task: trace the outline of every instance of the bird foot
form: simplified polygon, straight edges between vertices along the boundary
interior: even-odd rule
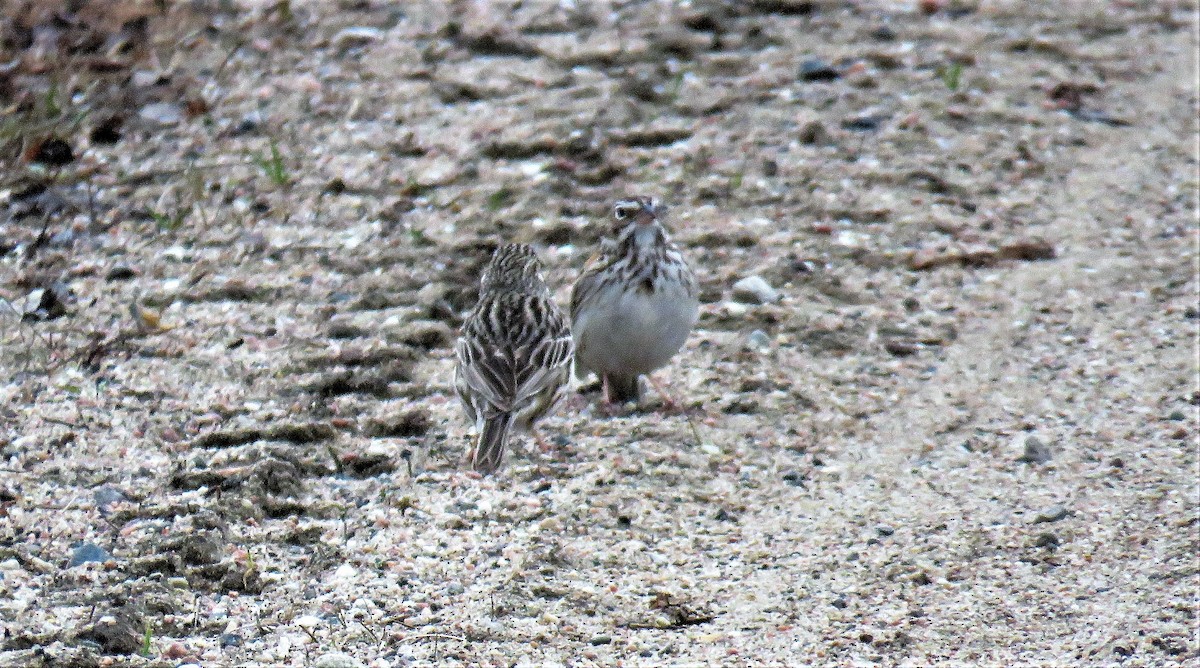
[[[647,374],[646,378],[651,385],[660,396],[662,400],[662,412],[669,414],[680,414],[686,412],[686,408],[682,407],[653,376]]]

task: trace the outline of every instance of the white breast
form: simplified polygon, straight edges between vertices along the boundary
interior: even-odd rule
[[[667,364],[683,345],[698,315],[698,301],[679,284],[661,282],[654,292],[635,289],[621,291],[617,283],[607,287],[611,293],[597,296],[597,306],[580,316],[575,323],[575,336],[577,344],[577,360],[583,367],[599,373],[612,372],[624,375],[649,373]]]

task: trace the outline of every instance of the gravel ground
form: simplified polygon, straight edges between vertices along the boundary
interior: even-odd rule
[[[244,2],[93,3],[59,16],[0,1],[0,150],[0,641],[0,666],[845,665],[1197,665],[1200,532],[1198,490],[1196,5],[1192,2],[812,1],[525,3]],[[470,435],[450,386],[451,344],[492,246],[505,239],[535,243],[564,302],[615,198],[636,191],[670,203],[669,225],[702,279],[702,318],[676,363],[658,373],[687,409],[664,412],[656,395],[611,417],[598,410],[594,382],[542,428],[555,454],[519,446],[503,475],[481,480],[460,468]],[[733,287],[757,275],[778,295]]]

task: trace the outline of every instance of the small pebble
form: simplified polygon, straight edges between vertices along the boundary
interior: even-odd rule
[[[839,72],[827,63],[819,59],[814,58],[806,60],[800,65],[799,76],[802,81],[811,82],[826,82],[836,80],[840,76]]]
[[[104,511],[107,506],[127,501],[129,498],[118,489],[109,485],[104,485],[93,490],[93,500],[97,507]]]
[[[67,314],[66,302],[70,299],[70,293],[61,283],[55,282],[49,289],[43,288],[38,288],[31,291],[22,299],[14,303],[15,310],[21,314],[21,319],[26,322],[52,320]]]
[[[1033,519],[1033,523],[1050,523],[1059,521],[1067,517],[1069,513],[1066,507],[1061,505],[1054,505],[1038,513]]]
[[[320,619],[313,615],[302,615],[294,619],[293,623],[304,629],[313,629],[320,625]]]
[[[885,525],[880,526],[876,527],[876,532],[881,536],[887,537],[893,535],[895,531],[892,527]]]
[[[222,648],[231,647],[237,647],[241,645],[243,641],[242,636],[232,633],[225,633],[220,635],[219,639],[219,643]]]
[[[591,645],[595,646],[611,644],[612,640],[611,636],[601,635],[592,637],[589,641]]]
[[[1031,464],[1043,464],[1049,462],[1052,458],[1052,453],[1050,448],[1036,437],[1031,435],[1025,439],[1023,455],[1017,459],[1020,462]]]
[[[315,668],[365,668],[365,664],[350,655],[338,652],[334,652],[325,654],[317,658],[312,665]]]
[[[882,123],[882,118],[874,116],[859,116],[843,120],[841,124],[844,129],[860,132],[864,132],[877,130]]]
[[[765,349],[770,347],[770,337],[764,331],[755,329],[747,337],[746,342],[749,347],[755,349]]]
[[[886,25],[882,25],[871,31],[871,36],[878,41],[892,41],[897,38],[897,34],[893,29]]]
[[[464,593],[465,589],[463,585],[459,583],[450,583],[447,587],[447,593],[453,596],[460,595]]]
[[[804,476],[802,473],[795,471],[790,471],[783,474],[782,479],[786,482],[793,486],[800,487],[804,485]]]
[[[50,237],[49,241],[49,245],[53,247],[67,247],[74,243],[78,236],[77,232],[74,228],[68,227],[57,232]]]
[[[760,276],[752,275],[736,282],[733,286],[733,298],[736,302],[765,304],[777,301],[780,297],[780,293],[776,290]]]
[[[817,120],[810,120],[800,125],[799,139],[802,143],[811,145],[827,143],[830,139],[830,135],[823,124]]]
[[[745,315],[749,311],[749,307],[747,305],[731,301],[722,303],[722,308],[724,312],[731,316],[736,317]]]
[[[259,112],[253,111],[241,118],[235,126],[231,129],[231,133],[235,136],[247,134],[255,131],[259,128],[263,121],[263,115]]]
[[[162,125],[174,125],[182,122],[185,116],[183,109],[179,105],[171,103],[151,103],[141,108],[139,115],[142,119]]]
[[[384,31],[378,28],[361,26],[343,28],[333,36],[332,42],[335,48],[342,50],[363,46],[381,40],[385,35]]]
[[[896,357],[906,357],[914,355],[918,353],[920,349],[918,344],[908,341],[893,339],[884,342],[883,347],[888,353]]]
[[[871,240],[870,235],[861,232],[849,230],[841,230],[836,233],[833,238],[833,242],[840,246],[851,248],[860,248],[866,246]]]
[[[1047,532],[1041,534],[1036,538],[1035,543],[1036,547],[1045,548],[1054,548],[1060,545],[1060,541],[1055,534]]]
[[[134,278],[138,275],[137,271],[125,264],[116,264],[110,269],[106,275],[106,280],[111,281],[122,280],[126,280]]]
[[[831,603],[832,606],[839,609],[843,609],[847,607],[848,603],[844,597],[839,596],[838,598],[834,599]]]
[[[113,559],[112,555],[101,547],[89,542],[80,545],[74,549],[69,563],[69,567],[76,567],[88,563],[102,563]]]

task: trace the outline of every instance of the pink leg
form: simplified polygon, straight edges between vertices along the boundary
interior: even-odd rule
[[[608,377],[604,374],[600,374],[602,386],[602,408],[607,415],[611,416],[615,413],[614,406],[610,398],[610,387]]]
[[[531,433],[539,449],[543,453],[549,453],[555,448],[543,438],[539,431],[535,429],[531,429]]]
[[[652,375],[647,374],[646,378],[656,391],[662,398],[664,402],[664,408],[669,411],[676,411],[680,406],[658,381],[656,381]]]

